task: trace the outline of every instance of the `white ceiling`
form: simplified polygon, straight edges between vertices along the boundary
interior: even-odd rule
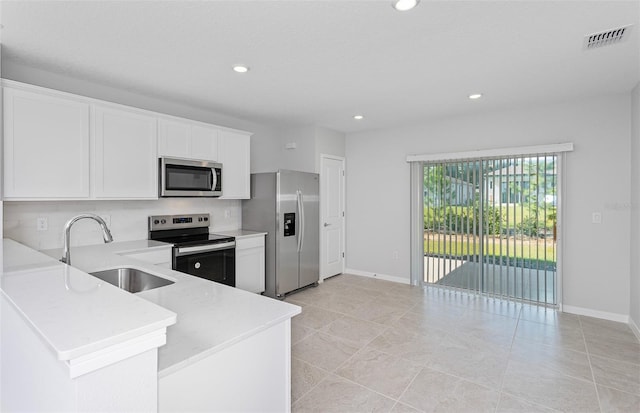
[[[5,1],[1,3],[3,65],[10,63],[68,75],[152,96],[179,101],[248,120],[276,124],[319,125],[346,132],[396,126],[421,119],[494,110],[508,107],[630,91],[640,79],[640,1],[422,1],[416,9],[401,14],[386,1]],[[587,34],[634,23],[630,38],[625,43],[583,52],[583,37]],[[249,64],[251,71],[239,76],[230,69],[236,63]],[[466,95],[476,92],[485,93],[482,100],[470,101]],[[351,117],[360,112],[366,119],[357,122]]]

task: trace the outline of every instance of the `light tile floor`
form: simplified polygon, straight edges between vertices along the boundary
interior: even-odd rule
[[[640,412],[640,343],[627,324],[562,313],[549,309],[433,288],[424,289],[386,281],[350,275],[338,275],[317,286],[291,295],[285,300],[302,306],[302,313],[292,320],[292,408],[293,412],[554,412]]]

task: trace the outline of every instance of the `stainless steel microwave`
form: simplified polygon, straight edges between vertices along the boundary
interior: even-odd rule
[[[222,195],[222,164],[209,161],[162,157],[159,160],[159,197],[218,197]]]

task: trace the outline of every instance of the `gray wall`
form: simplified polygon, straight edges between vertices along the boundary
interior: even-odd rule
[[[320,158],[321,154],[345,157],[345,135],[344,133],[325,128],[318,127],[315,132],[316,136],[315,147],[316,145],[315,156],[315,168],[316,172],[320,173]]]
[[[622,320],[629,315],[630,221],[629,205],[630,165],[630,104],[629,93],[548,105],[515,109],[481,115],[441,119],[395,129],[349,134],[346,140],[347,178],[347,268],[409,279],[410,268],[409,233],[409,166],[406,162],[407,154],[440,153],[570,142],[575,143],[575,150],[567,155],[564,215],[565,241],[564,264],[564,305],[578,311],[585,309],[596,315]],[[602,225],[591,224],[591,213],[602,212]]]
[[[260,157],[260,164],[251,172],[270,172],[280,169],[286,169],[320,173],[320,155],[324,154],[345,157],[345,134],[328,128],[313,126],[300,126],[296,127],[281,128],[278,138],[267,141],[258,142],[259,147],[254,148],[252,143],[252,157],[255,149],[256,157]],[[286,149],[287,143],[295,143],[296,149]]]
[[[282,131],[282,139],[280,144],[282,149],[281,155],[280,168],[308,172],[315,172],[315,126],[305,126],[286,129]],[[296,149],[285,149],[286,143],[296,143]]]
[[[640,289],[640,82],[632,92],[631,115],[631,183],[630,191],[631,195],[631,243],[630,254],[631,258],[630,287],[630,317],[633,326],[634,324],[636,334],[640,334]]]

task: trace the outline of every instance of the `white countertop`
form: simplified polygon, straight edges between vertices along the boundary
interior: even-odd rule
[[[195,277],[141,261],[125,254],[134,251],[148,251],[166,248],[170,258],[171,250],[169,245],[145,240],[71,248],[72,264],[83,271],[92,272],[124,265],[141,268],[150,273],[175,281],[175,283],[167,286],[141,292],[134,295],[176,313],[178,322],[167,329],[167,344],[159,349],[159,378],[168,375],[268,328],[284,321],[300,313],[300,307],[217,283]],[[60,250],[44,251],[51,256],[59,256]]]
[[[263,236],[267,234],[266,232],[251,231],[247,230],[240,229],[236,230],[222,231],[216,231],[211,233],[221,235],[232,236],[236,238],[248,238],[252,237]]]
[[[0,280],[0,287],[4,296],[14,306],[24,319],[52,348],[58,359],[68,361],[167,327],[177,321],[175,313],[95,278],[78,269],[65,265],[57,260],[6,238],[2,243],[2,274]]]

